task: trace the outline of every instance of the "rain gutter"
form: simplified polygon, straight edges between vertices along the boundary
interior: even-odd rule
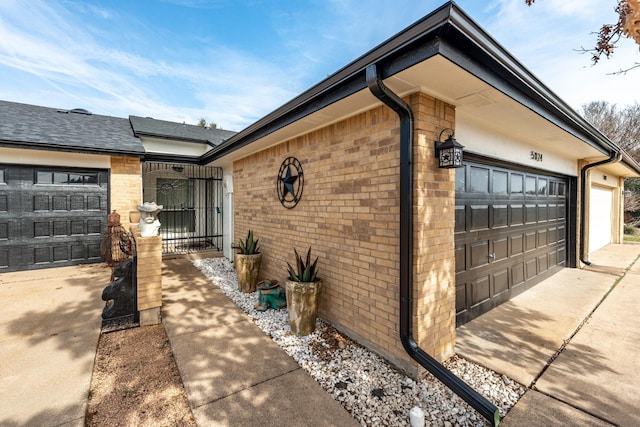
[[[606,164],[619,162],[623,156],[623,152],[610,151],[608,159],[589,164],[581,168],[581,189],[580,218],[580,261],[589,267],[592,263],[588,259],[588,255],[585,250],[586,219],[586,209],[587,205],[586,201],[587,179],[587,173],[589,169]]]
[[[412,320],[413,316],[413,281],[412,277],[413,265],[413,220],[412,216],[413,196],[413,173],[412,156],[413,128],[414,122],[411,107],[403,101],[400,97],[385,86],[378,75],[376,63],[366,66],[366,81],[369,89],[373,95],[396,112],[400,119],[400,339],[406,352],[411,357],[471,406],[496,427],[500,422],[499,409],[419,347],[413,336]]]

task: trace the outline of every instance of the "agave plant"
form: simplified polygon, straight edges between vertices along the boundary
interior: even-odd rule
[[[289,280],[297,282],[314,282],[318,280],[316,267],[318,259],[317,257],[313,263],[311,263],[311,254],[310,256],[311,247],[309,247],[306,257],[306,261],[299,255],[295,249],[294,249],[296,260],[296,264],[297,272],[287,261],[289,276]]]
[[[249,230],[246,240],[240,239],[239,244],[240,254],[245,255],[254,255],[260,253],[259,250],[258,243],[259,239],[254,240],[253,231]]]

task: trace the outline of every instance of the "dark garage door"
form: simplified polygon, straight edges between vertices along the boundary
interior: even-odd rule
[[[566,264],[566,244],[567,238],[566,213],[568,186],[567,178],[465,161],[465,167],[457,170],[456,179],[456,226],[455,230],[456,292],[456,325],[461,325],[506,301],[552,274]]]
[[[64,169],[18,165],[0,165],[0,272],[24,270],[97,262],[102,261],[99,248],[102,233],[106,224],[106,216],[108,212],[108,172],[104,170]]]

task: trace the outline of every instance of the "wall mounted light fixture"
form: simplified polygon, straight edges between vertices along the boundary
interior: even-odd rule
[[[438,167],[441,168],[458,168],[463,167],[463,150],[464,146],[457,142],[454,137],[454,133],[453,129],[445,128],[440,133],[437,141],[434,141],[435,149],[435,157],[439,160]],[[447,131],[451,132],[448,137],[444,142],[441,142],[442,135]]]

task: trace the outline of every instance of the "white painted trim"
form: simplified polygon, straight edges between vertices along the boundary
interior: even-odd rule
[[[0,148],[0,162],[10,164],[41,165],[52,166],[75,167],[101,169],[111,169],[111,155],[98,155],[53,151],[31,150],[8,148]]]

